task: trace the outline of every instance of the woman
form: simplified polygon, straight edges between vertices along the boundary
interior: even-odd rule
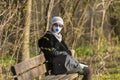
[[[39,39],[38,44],[40,48],[43,52],[45,56],[46,60],[48,60],[48,64],[49,68],[50,69],[52,70],[52,74],[56,74],[71,73],[77,72],[82,75],[84,75],[83,80],[91,80],[91,72],[88,66],[84,64],[79,63],[73,56],[75,51],[73,50],[69,50],[67,46],[62,38],[61,31],[64,27],[63,25],[64,25],[63,19],[61,17],[57,16],[53,17],[53,18],[51,22],[51,25],[49,31],[47,31],[45,35],[41,38]]]

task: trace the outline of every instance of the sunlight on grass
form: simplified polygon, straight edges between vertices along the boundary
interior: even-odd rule
[[[120,80],[120,74],[112,74],[108,75],[104,74],[105,75],[93,75],[93,80]]]

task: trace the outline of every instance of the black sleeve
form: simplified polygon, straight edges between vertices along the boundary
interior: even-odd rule
[[[54,48],[53,47],[51,52],[56,56],[59,55],[67,55],[69,54],[65,51],[59,51]]]

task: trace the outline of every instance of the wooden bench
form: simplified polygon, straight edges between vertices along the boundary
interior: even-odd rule
[[[78,74],[77,73],[67,74],[53,75],[47,75],[46,77],[45,73],[47,73],[46,64],[47,61],[46,61],[43,53],[41,53],[41,54],[32,58],[30,58],[30,59],[14,65],[14,66],[11,67],[11,72],[12,72],[14,76],[14,80],[72,80],[78,77]],[[37,77],[41,76],[42,76],[42,78],[36,79]]]

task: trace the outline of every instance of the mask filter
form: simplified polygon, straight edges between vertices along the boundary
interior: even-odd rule
[[[62,28],[58,26],[54,26],[53,28],[54,32],[59,33],[62,29]]]

